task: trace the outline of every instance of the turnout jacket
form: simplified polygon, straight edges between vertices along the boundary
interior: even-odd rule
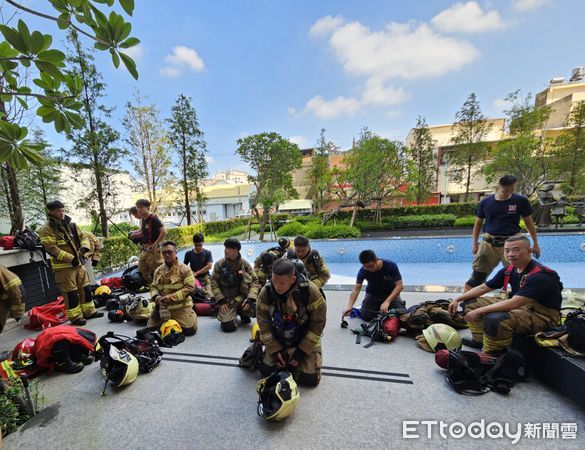
[[[269,284],[263,287],[258,298],[257,307],[257,320],[260,328],[261,340],[265,346],[267,354],[273,354],[288,347],[279,340],[275,328],[275,313],[280,313],[281,316],[286,315],[298,318],[298,324],[305,332],[297,347],[306,354],[321,352],[321,336],[326,323],[326,303],[316,284],[309,281],[307,300],[303,301],[299,292],[302,288],[293,289],[284,296],[276,296],[271,293],[271,288]]]
[[[79,251],[83,248],[89,251],[91,247],[89,240],[86,235],[82,233],[78,226],[72,222],[70,216],[66,216],[62,221],[49,216],[48,222],[38,232],[43,249],[51,256],[51,266],[54,271],[69,269],[72,267],[71,263],[75,256],[79,257]]]
[[[218,304],[224,304],[233,299],[238,304],[242,303],[247,299],[257,300],[259,285],[258,278],[252,266],[240,256],[239,258],[233,261],[223,258],[217,261],[214,266],[211,281],[211,287],[214,297]]]
[[[13,317],[21,318],[24,313],[26,307],[22,302],[22,283],[19,277],[4,266],[0,264],[0,300],[5,302],[9,305],[10,313]]]
[[[175,262],[169,267],[165,262],[155,270],[150,290],[151,296],[153,300],[158,296],[165,296],[170,295],[171,301],[167,303],[169,309],[175,309],[172,307],[177,307],[182,306],[188,302],[192,302],[190,295],[194,289],[195,285],[195,281],[193,273],[189,267],[175,259]]]
[[[324,261],[323,257],[318,254],[315,250],[311,249],[304,258],[300,258],[293,252],[287,253],[287,258],[292,259],[297,258],[303,262],[308,276],[311,281],[316,284],[318,288],[322,288],[330,278],[331,276],[328,268]]]

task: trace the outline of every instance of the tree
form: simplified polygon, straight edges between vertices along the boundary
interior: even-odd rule
[[[78,163],[78,169],[88,168],[91,172],[90,181],[84,190],[87,194],[83,200],[83,204],[91,211],[97,209],[102,236],[108,238],[108,218],[113,211],[106,211],[117,203],[115,197],[116,190],[112,183],[109,174],[118,169],[121,158],[129,154],[126,150],[116,147],[115,143],[119,140],[119,133],[103,120],[110,117],[111,109],[102,104],[101,100],[105,95],[106,86],[94,63],[94,57],[91,50],[84,50],[79,40],[77,31],[72,30],[68,36],[68,41],[71,46],[67,60],[69,64],[68,74],[81,80],[82,87],[80,97],[83,104],[81,111],[83,115],[83,126],[78,129],[72,129],[67,135],[72,144],[71,148],[62,150],[67,160]],[[110,207],[106,207],[109,201]]]
[[[133,104],[129,101],[126,106],[126,114],[122,122],[126,135],[125,140],[131,150],[130,155],[130,161],[138,177],[138,182],[152,204],[152,210],[156,211],[159,204],[163,199],[164,194],[160,191],[164,188],[169,188],[171,184],[171,175],[170,171],[171,161],[169,153],[169,139],[158,116],[158,112],[154,105],[142,106],[140,94],[136,93]]]
[[[567,126],[568,130],[559,138],[558,146],[559,168],[565,175],[563,186],[564,192],[570,195],[581,195],[585,194],[585,100],[574,105],[567,119]]]
[[[259,239],[263,241],[265,226],[269,219],[270,210],[288,198],[296,198],[298,195],[292,184],[292,171],[299,169],[302,163],[302,156],[299,146],[291,142],[274,132],[266,132],[249,136],[237,140],[238,147],[236,151],[244,162],[248,164],[256,175],[249,175],[248,179],[255,185],[256,191],[252,208],[260,223]],[[263,211],[261,217],[256,206],[261,204]]]
[[[505,100],[512,105],[504,112],[507,116],[507,131],[508,137],[497,144],[492,153],[490,161],[484,166],[483,171],[488,182],[492,183],[501,176],[510,173],[514,174],[518,180],[518,189],[523,195],[530,197],[545,182],[554,178],[555,166],[553,157],[551,157],[550,144],[544,137],[544,127],[552,110],[548,107],[536,108],[529,93],[522,101],[519,97],[519,90],[509,94]]]
[[[433,151],[436,146],[436,142],[433,138],[425,118],[419,115],[413,135],[412,144],[405,149],[412,163],[410,167],[409,182],[410,180],[410,190],[417,204],[420,204],[429,197],[435,184],[436,165]]]
[[[58,133],[82,126],[82,120],[78,112],[83,105],[77,98],[81,91],[81,81],[64,73],[65,57],[64,52],[51,47],[54,36],[35,30],[31,31],[25,21],[20,18],[15,28],[8,25],[14,14],[5,14],[6,3],[17,10],[55,22],[60,30],[73,29],[94,41],[94,47],[102,51],[110,51],[115,68],[122,61],[134,78],[138,77],[134,61],[120,50],[135,46],[140,42],[136,37],[130,37],[131,25],[119,14],[112,10],[107,18],[102,10],[104,2],[111,8],[115,0],[54,0],[47,2],[59,15],[55,16],[26,7],[12,0],[6,0],[2,8],[2,17],[11,17],[0,25],[0,31],[5,39],[0,45],[0,162],[4,171],[11,201],[11,233],[21,227],[23,220],[21,201],[17,186],[15,169],[24,169],[29,163],[42,164],[41,146],[27,138],[28,129],[9,117],[8,112],[11,104],[18,104],[26,110],[37,105],[31,102],[35,99],[40,105],[35,112],[46,123],[52,123]],[[130,17],[134,9],[134,0],[118,0],[122,8]]]
[[[455,182],[465,182],[465,201],[468,201],[471,181],[481,172],[481,164],[484,160],[487,152],[487,147],[483,140],[489,132],[491,127],[486,117],[482,114],[479,102],[476,97],[475,93],[471,93],[461,108],[456,114],[456,121],[453,126],[455,132],[455,136],[451,141],[456,145],[449,154],[449,161],[451,164],[450,174]]]
[[[16,28],[4,23],[0,25],[0,31],[6,40],[0,43],[0,103],[19,102],[25,110],[31,108],[30,99],[35,99],[41,104],[35,112],[47,123],[53,123],[57,132],[81,127],[83,121],[78,113],[82,106],[78,99],[81,89],[81,80],[65,73],[65,53],[52,47],[53,37],[36,30],[31,31],[25,21],[19,19]],[[61,30],[74,30],[92,40],[96,49],[110,52],[114,66],[119,67],[120,59],[136,80],[138,75],[134,61],[121,50],[135,46],[140,42],[136,37],[130,37],[131,24],[113,10],[106,16],[101,5],[106,2],[108,7],[112,7],[115,0],[52,0],[48,3],[59,15],[55,16],[26,7],[12,0],[6,0],[5,4],[10,5],[17,10],[55,22]],[[0,163],[8,162],[12,168],[23,168],[30,162],[37,165],[41,161],[40,148],[26,139],[28,132],[27,128],[6,120],[6,109],[4,105],[0,108]],[[134,0],[118,0],[122,8],[130,17],[134,9]],[[13,14],[2,14],[3,17],[13,17]],[[35,85],[41,91],[33,92]]]
[[[332,142],[326,140],[325,134],[326,130],[321,128],[320,136],[314,149],[310,168],[307,174],[310,184],[309,193],[313,201],[313,208],[314,212],[318,212],[322,210],[326,201],[325,195],[327,191],[327,187],[330,181],[331,176],[329,168],[329,152],[338,149]]]
[[[175,105],[171,108],[172,116],[168,121],[170,125],[169,137],[173,147],[179,158],[179,163],[181,171],[181,185],[183,193],[185,213],[187,218],[187,224],[191,225],[192,221],[190,199],[191,192],[195,190],[198,207],[198,212],[200,217],[202,194],[199,187],[200,181],[208,176],[206,153],[206,143],[203,137],[204,133],[200,130],[196,112],[191,103],[192,99],[181,94],[176,100]]]
[[[400,142],[394,142],[377,136],[368,129],[364,128],[356,145],[343,160],[343,168],[337,168],[333,170],[332,177],[331,190],[340,200],[342,206],[353,206],[353,212],[350,221],[350,227],[355,223],[358,207],[367,205],[375,201],[377,206],[377,221],[381,222],[381,205],[389,198],[399,192],[400,187],[404,184],[407,166],[403,147]]]

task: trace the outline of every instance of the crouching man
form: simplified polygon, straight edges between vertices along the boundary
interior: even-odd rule
[[[490,280],[485,283],[473,288],[451,302],[448,310],[453,316],[456,312],[458,303],[463,302],[465,318],[472,333],[472,339],[464,339],[463,344],[476,348],[483,348],[484,352],[492,356],[499,356],[511,345],[513,334],[533,334],[559,325],[562,284],[557,273],[532,259],[532,250],[529,240],[523,236],[514,236],[507,239],[504,244],[504,255],[511,265],[502,269]],[[506,290],[509,284],[512,287],[507,300],[490,299],[481,297],[494,289]]]
[[[262,342],[266,349],[260,370],[264,377],[279,369],[289,369],[297,383],[308,386],[316,386],[320,383],[322,360],[321,337],[326,321],[326,304],[317,286],[305,278],[301,271],[296,270],[292,260],[280,259],[273,264],[271,281],[263,287],[258,298],[257,315]]]
[[[161,253],[165,262],[155,270],[150,292],[152,301],[157,304],[149,319],[146,328],[150,330],[158,330],[162,324],[168,320],[174,319],[179,323],[185,336],[194,335],[197,329],[197,316],[193,309],[193,303],[190,295],[194,288],[194,275],[188,266],[179,262],[177,258],[176,244],[171,241],[164,241],[161,246]]]

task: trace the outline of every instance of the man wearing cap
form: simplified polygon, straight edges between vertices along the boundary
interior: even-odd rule
[[[255,315],[255,305],[259,288],[258,278],[253,268],[240,254],[241,245],[237,238],[229,238],[224,243],[224,253],[225,257],[217,261],[214,266],[211,285],[215,300],[219,306],[219,312],[217,317],[221,324],[222,331],[231,332],[237,330],[237,318],[239,314],[243,325],[251,321],[250,317]]]
[[[72,222],[70,217],[65,214],[65,206],[61,201],[55,200],[47,203],[48,221],[39,231],[40,240],[44,249],[51,257],[51,265],[57,285],[60,289],[65,302],[66,314],[73,325],[84,325],[87,319],[103,317],[103,313],[96,311],[93,301],[88,274],[83,264],[87,254],[90,250],[91,246],[86,236],[82,234],[78,226]]]

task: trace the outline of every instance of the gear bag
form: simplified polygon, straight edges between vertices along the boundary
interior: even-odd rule
[[[68,321],[65,311],[65,305],[63,297],[59,296],[56,301],[45,305],[33,307],[28,313],[28,323],[23,327],[30,330],[36,330],[45,329],[53,326],[60,325]]]
[[[450,300],[442,299],[429,301],[423,302],[408,308],[407,312],[400,316],[401,325],[409,332],[416,333],[420,333],[424,329],[433,324],[442,323],[450,326],[456,329],[463,329],[468,327],[462,316],[458,316],[452,317],[448,311]]]
[[[528,377],[528,367],[524,357],[521,353],[516,350],[510,349],[497,359],[494,365],[482,378],[483,383],[493,391],[503,394],[508,394],[515,383],[518,381],[526,380]]]
[[[568,335],[567,339],[570,347],[581,353],[585,353],[585,310],[577,310],[568,314],[565,323]]]
[[[447,368],[447,372],[445,375],[445,380],[457,393],[467,395],[482,395],[489,391],[489,390],[481,376],[490,368],[486,364],[482,363],[480,356],[476,353],[468,351],[454,350],[449,350]]]
[[[122,280],[124,287],[132,291],[137,291],[141,289],[146,283],[142,276],[138,270],[138,267],[132,267],[125,270],[122,275]]]

